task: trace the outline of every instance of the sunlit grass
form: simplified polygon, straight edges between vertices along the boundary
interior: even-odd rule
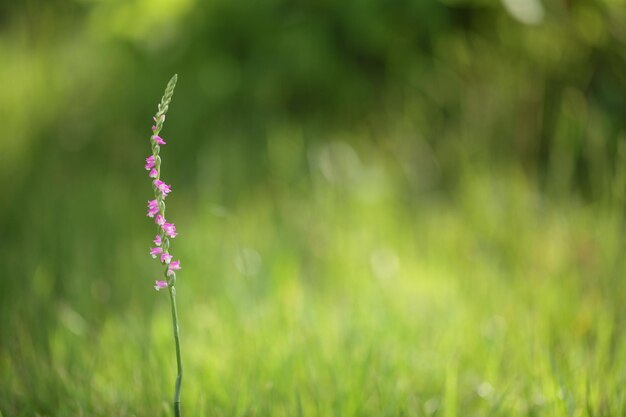
[[[564,205],[541,198],[520,175],[469,178],[458,193],[446,199],[426,198],[411,209],[388,194],[363,199],[359,189],[313,169],[308,190],[282,194],[256,193],[229,210],[201,201],[179,225],[186,237],[178,242],[186,262],[179,284],[183,350],[187,361],[183,413],[192,416],[282,416],[315,415],[385,416],[548,415],[552,416],[621,415],[624,411],[625,345],[621,330],[624,318],[620,224],[613,212],[579,204]],[[51,328],[46,349],[32,344],[26,327],[17,335],[13,348],[2,353],[0,410],[6,415],[168,415],[174,364],[167,299],[157,294],[150,314],[131,307],[121,312],[110,311],[99,328],[91,329],[69,303],[58,307],[58,320]],[[127,277],[144,281],[149,292],[148,277]]]

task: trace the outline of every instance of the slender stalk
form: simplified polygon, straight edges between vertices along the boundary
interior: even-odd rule
[[[176,73],[169,81],[164,94],[158,107],[158,111],[153,119],[155,123],[152,127],[151,143],[152,147],[152,155],[146,159],[146,170],[150,171],[149,175],[153,179],[153,187],[155,199],[148,202],[148,217],[155,217],[155,222],[158,226],[158,234],[154,241],[156,247],[149,250],[153,258],[159,257],[162,264],[166,265],[164,273],[165,279],[155,281],[155,290],[159,290],[167,287],[170,297],[177,364],[177,375],[175,384],[174,401],[174,417],[181,417],[180,404],[180,397],[183,372],[180,344],[178,318],[176,300],[176,275],[174,271],[180,269],[180,261],[173,261],[170,252],[170,238],[176,237],[176,229],[173,223],[168,223],[165,218],[165,199],[171,190],[170,186],[161,181],[161,167],[160,146],[167,144],[159,135],[162,128],[177,81]]]
[[[169,290],[171,305],[174,336],[176,353],[177,365],[177,375],[175,384],[174,403],[174,413],[175,417],[181,417],[180,406],[180,394],[183,374],[182,361],[180,346],[179,330],[177,309],[176,302],[176,290],[174,286],[170,286]]]

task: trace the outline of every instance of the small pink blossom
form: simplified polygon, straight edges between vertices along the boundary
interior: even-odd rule
[[[168,268],[168,272],[166,273],[169,275],[167,276],[172,275],[173,271],[182,269],[181,268],[180,265],[180,261],[176,260],[178,261],[173,261],[169,264]]]
[[[160,260],[162,263],[169,264],[173,256],[168,253],[162,253],[160,257]]]
[[[147,216],[152,218],[159,212],[159,208],[158,203],[156,199],[148,201],[148,211]]]
[[[145,169],[149,171],[150,170],[155,166],[155,159],[154,155],[152,155],[146,158],[146,162]]]
[[[159,191],[161,192],[164,198],[171,192],[171,186],[158,179],[156,179],[155,181],[154,179],[154,184]]]
[[[158,170],[157,172],[156,168],[152,168],[149,173],[149,177],[152,178],[157,178],[158,176]]]
[[[155,218],[155,223],[159,225],[160,226],[164,226],[166,223],[165,219],[161,214],[157,214]]]
[[[173,223],[164,223],[162,226],[163,229],[168,237],[174,238],[177,236],[176,227]]]
[[[155,281],[155,287],[154,285],[155,290],[159,291],[160,289],[164,289],[168,287],[168,285],[166,281],[158,280]]]
[[[167,143],[161,137],[157,135],[153,135],[152,138],[156,144],[160,145],[164,145]]]
[[[163,248],[160,247],[150,248],[150,255],[154,258],[156,259],[157,255],[159,255],[163,253]]]
[[[156,235],[155,239],[153,241],[156,246],[161,246],[162,242],[162,239],[160,235]]]
[[[158,129],[156,125],[153,125],[152,128],[151,128],[153,132],[156,132],[157,128]]]

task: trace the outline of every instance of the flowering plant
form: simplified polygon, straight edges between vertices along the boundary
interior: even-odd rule
[[[161,166],[160,147],[166,144],[165,140],[159,135],[162,129],[177,80],[177,74],[170,79],[160,103],[156,114],[153,118],[152,134],[150,140],[153,154],[146,158],[145,170],[149,171],[149,176],[152,180],[154,195],[154,199],[148,201],[147,216],[154,219],[157,226],[157,235],[153,241],[155,246],[150,249],[150,255],[164,266],[164,279],[156,280],[154,287],[157,291],[168,288],[171,304],[177,363],[177,376],[175,385],[174,404],[174,411],[175,417],[180,417],[180,394],[182,379],[182,362],[180,350],[179,329],[176,302],[176,271],[181,269],[179,260],[172,261],[173,257],[170,253],[170,240],[177,236],[176,226],[172,223],[166,221],[165,214],[166,207],[165,200],[171,191],[171,186],[161,180]]]

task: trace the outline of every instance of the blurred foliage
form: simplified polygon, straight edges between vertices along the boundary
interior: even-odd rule
[[[145,400],[155,416],[169,387],[163,364],[170,360],[164,300],[149,289],[156,270],[146,253],[153,230],[143,211],[151,192],[141,163],[148,151],[150,119],[166,81],[176,72],[180,79],[165,129],[164,175],[175,187],[167,209],[182,232],[173,249],[183,262],[181,298],[189,304],[183,322],[183,345],[196,372],[189,384],[197,415],[293,415],[298,406],[320,415],[379,415],[387,403],[388,415],[429,414],[461,404],[471,411],[507,415],[548,405],[564,415],[579,415],[583,408],[623,414],[623,343],[624,318],[621,250],[626,179],[626,4],[625,0],[344,0],[288,1],[210,0],[26,0],[0,3],[0,185],[2,189],[0,257],[0,412],[53,415],[138,415]],[[483,404],[469,393],[480,377],[503,383],[508,389],[487,395],[490,385],[479,385],[490,402]],[[476,335],[503,321],[517,330],[493,344]],[[274,406],[259,381],[276,383]],[[362,389],[375,394],[371,402],[350,395]],[[497,353],[483,370],[481,358]],[[293,394],[292,385],[312,391]],[[239,374],[241,360],[250,374]],[[474,336],[457,338],[467,328]],[[412,349],[425,354],[415,360]],[[158,386],[140,385],[158,379]]]

